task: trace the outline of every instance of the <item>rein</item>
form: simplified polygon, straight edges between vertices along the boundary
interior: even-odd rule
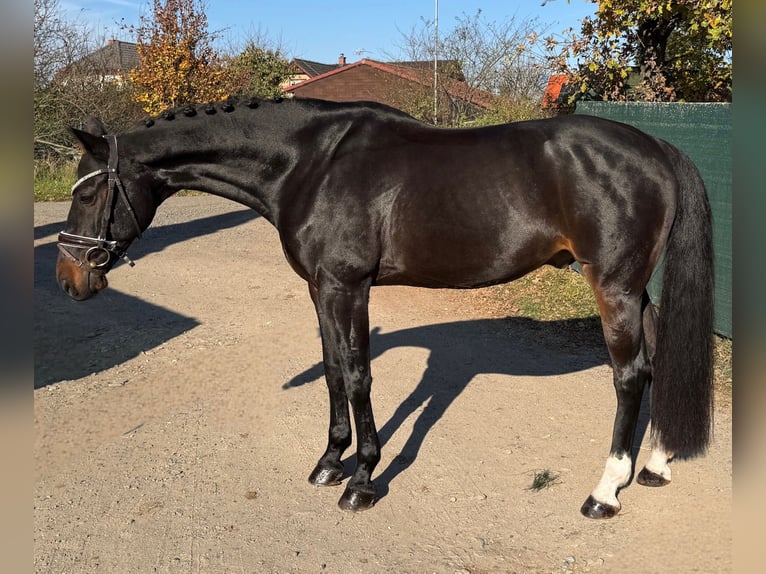
[[[113,258],[122,258],[132,267],[135,263],[127,256],[126,249],[122,250],[118,248],[118,242],[113,240],[107,240],[109,221],[113,216],[116,203],[115,195],[122,197],[128,209],[137,232],[137,237],[141,238],[141,230],[134,210],[129,200],[124,185],[119,177],[118,168],[119,163],[116,136],[112,135],[102,135],[109,145],[109,157],[107,168],[94,171],[78,179],[72,187],[72,195],[83,184],[93,178],[102,175],[108,175],[107,196],[99,230],[98,237],[83,236],[60,231],[58,238],[58,247],[61,252],[81,266],[85,264],[92,269],[102,269],[108,266]],[[69,249],[78,249],[86,251],[78,258]]]

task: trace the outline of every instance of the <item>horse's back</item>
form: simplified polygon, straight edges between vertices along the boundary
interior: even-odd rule
[[[437,130],[429,128],[404,135],[396,151],[377,158],[387,169],[379,175],[388,189],[383,246],[378,282],[400,282],[437,286],[470,287],[510,280],[546,263],[561,265],[573,261],[615,266],[615,257],[630,252],[633,259],[648,261],[658,256],[656,245],[636,245],[628,236],[664,241],[673,217],[677,184],[664,146],[656,139],[626,125],[581,115],[468,130]]]

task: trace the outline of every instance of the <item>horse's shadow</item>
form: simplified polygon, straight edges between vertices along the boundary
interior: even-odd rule
[[[378,432],[381,444],[385,445],[408,418],[420,410],[411,433],[401,450],[375,479],[379,499],[387,494],[391,481],[414,462],[429,431],[476,375],[490,373],[517,376],[551,376],[580,371],[608,363],[609,359],[603,339],[599,317],[544,322],[522,317],[473,320],[422,326],[383,334],[378,327],[372,330],[370,344],[372,359],[395,347],[420,347],[430,350],[427,366],[419,383]],[[285,389],[298,387],[322,379],[323,368],[320,362],[283,385]],[[343,461],[347,476],[356,467],[356,454]],[[637,435],[643,436],[646,426],[645,420]]]
[[[36,247],[34,254],[35,326],[33,347],[34,351],[34,388],[40,388],[61,381],[78,379],[119,365],[192,329],[199,324],[197,320],[109,288],[90,301],[80,303],[71,300],[61,290],[55,282],[55,268],[58,251],[55,243],[46,243]],[[164,226],[149,227],[143,239],[130,248],[130,255],[137,260],[150,253],[162,251],[168,246],[246,223],[259,216],[254,211],[246,209]],[[64,227],[64,221],[34,227],[35,239],[42,239],[56,233]]]

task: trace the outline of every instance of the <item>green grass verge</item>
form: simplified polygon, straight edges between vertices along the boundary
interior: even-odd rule
[[[550,321],[572,319],[583,319],[599,315],[594,295],[582,275],[569,268],[561,270],[547,266],[535,271],[513,282],[496,287],[498,297],[506,303],[515,314],[543,321]]]
[[[34,170],[34,202],[71,201],[71,187],[77,179],[77,162],[57,163],[40,161],[35,163]],[[201,195],[203,192],[183,190],[175,195],[187,196],[192,195]]]
[[[77,166],[76,162],[58,163],[36,162],[34,168],[34,202],[55,201],[69,201],[71,198],[71,187],[76,180]]]

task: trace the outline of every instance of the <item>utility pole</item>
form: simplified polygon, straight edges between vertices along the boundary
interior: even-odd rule
[[[433,96],[434,102],[434,125],[438,125],[438,44],[439,40],[438,29],[438,0],[435,0],[435,6],[434,10],[435,14],[434,23],[434,86],[433,88],[434,92]]]

